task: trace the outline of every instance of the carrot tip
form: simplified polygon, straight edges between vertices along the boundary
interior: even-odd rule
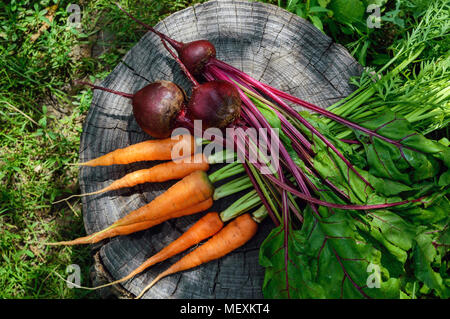
[[[43,243],[41,242],[40,244],[48,246],[61,246],[66,244],[66,242],[64,241],[60,242],[43,242]]]
[[[95,290],[99,288],[97,287],[85,287],[72,282],[64,278],[64,277],[54,270],[53,272],[62,280],[74,287],[79,289],[90,290]]]
[[[64,201],[68,201],[69,199],[81,197],[95,195],[100,194],[109,190],[107,186],[106,188],[96,191],[87,193],[79,194],[75,194],[57,201],[56,201],[51,204],[56,204]]]
[[[52,202],[52,205],[63,202],[64,201],[66,201],[72,198],[82,196],[80,195],[72,195],[70,196],[54,202]]]
[[[156,283],[154,280],[153,282],[146,286],[135,299],[139,299],[142,298],[142,297],[145,293],[147,291]]]

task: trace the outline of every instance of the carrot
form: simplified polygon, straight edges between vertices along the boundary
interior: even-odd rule
[[[202,171],[195,171],[176,183],[148,204],[132,212],[120,219],[110,226],[111,227],[123,226],[145,221],[150,220],[159,219],[174,212],[180,211],[212,197],[214,191],[214,187],[209,180],[207,174]]]
[[[159,219],[150,220],[129,225],[124,226],[120,226],[112,228],[107,228],[98,232],[82,237],[69,241],[64,241],[52,243],[47,243],[45,244],[54,246],[65,245],[93,244],[99,242],[104,239],[122,235],[127,235],[150,228],[171,219],[194,214],[208,209],[212,206],[213,202],[212,198],[208,198],[207,200],[201,202],[190,207],[174,213],[169,214]]]
[[[132,232],[148,228],[171,218],[176,218],[186,215],[186,210],[211,198],[211,202],[207,202],[212,206],[212,196],[214,189],[205,172],[201,171],[195,171],[176,183],[148,204],[131,212],[108,227],[96,233],[89,236],[79,238],[72,241],[56,243],[52,245],[63,245],[86,244],[96,242],[102,239],[124,234],[124,230],[128,234]],[[122,226],[124,228],[115,229]]]
[[[209,163],[202,153],[191,155],[187,160],[171,161],[159,164],[147,169],[140,170],[127,174],[120,179],[116,180],[106,187],[97,191],[83,194],[78,194],[53,202],[55,204],[72,198],[99,194],[102,193],[127,187],[132,187],[138,184],[156,182],[162,182],[182,178],[197,170],[206,171],[209,169]]]
[[[174,241],[160,251],[149,258],[137,268],[121,279],[99,286],[90,288],[85,286],[84,289],[95,290],[123,282],[130,279],[143,271],[149,267],[174,256],[197,244],[203,240],[212,236],[222,229],[223,223],[218,213],[216,212],[210,212],[197,221],[197,222],[184,233]]]
[[[140,298],[149,289],[162,278],[169,275],[192,268],[216,259],[220,258],[248,242],[256,233],[258,226],[257,222],[254,221],[250,214],[246,213],[233,220],[204,244],[182,258],[166,270],[160,274],[147,286],[143,290],[136,298]]]
[[[84,166],[103,166],[121,164],[127,164],[140,161],[165,160],[173,159],[173,155],[177,157],[183,157],[193,154],[195,150],[195,138],[190,135],[180,135],[175,138],[171,138],[156,140],[149,140],[120,149],[118,149],[99,157],[86,162],[78,164]],[[178,154],[174,154],[172,152],[175,147],[179,150]],[[189,154],[184,153],[186,150],[190,150]]]

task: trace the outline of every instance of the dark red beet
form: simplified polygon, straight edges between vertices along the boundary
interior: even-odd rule
[[[143,131],[155,138],[166,138],[170,136],[174,128],[178,126],[189,126],[190,129],[194,120],[202,120],[202,128],[205,129],[213,127],[223,129],[236,121],[240,117],[241,103],[239,93],[235,87],[229,82],[217,80],[195,85],[193,89],[191,97],[186,108],[185,99],[185,94],[175,83],[168,81],[158,81],[145,86],[134,94],[120,92],[81,81],[76,82],[88,85],[95,89],[98,89],[119,95],[131,99],[132,103],[134,118]]]
[[[227,127],[238,119],[240,115],[241,101],[239,93],[236,87],[227,81],[213,81],[199,84],[192,74],[200,74],[208,61],[216,56],[216,51],[214,45],[205,39],[184,44],[168,37],[135,18],[117,4],[117,6],[131,18],[159,36],[164,46],[178,63],[186,75],[193,84],[192,94],[185,113],[183,109],[184,95],[178,87],[170,81],[166,88],[162,83],[165,81],[160,81],[158,85],[154,83],[145,87],[132,96],[133,102],[133,110],[136,120],[142,129],[152,136],[159,138],[170,136],[171,131],[178,125],[191,126],[194,120],[202,120],[203,129],[214,127],[221,129]],[[170,49],[166,41],[177,51],[179,57]],[[125,97],[125,93],[115,92]]]
[[[187,107],[187,118],[191,123],[195,120],[202,120],[202,125],[203,129],[214,127],[221,129],[227,127],[238,119],[240,115],[241,103],[240,95],[236,87],[229,82],[217,80],[199,84],[185,64],[169,47],[166,43],[164,36],[161,36],[162,43],[167,50],[177,62],[185,74],[192,83],[193,87],[192,94]],[[166,42],[174,41],[173,47],[188,47],[190,50],[182,50],[178,52],[190,52],[192,66],[199,62],[205,52],[209,50],[213,50],[215,56],[215,49],[204,43],[208,41],[199,41],[191,42],[185,45],[170,39]],[[207,63],[211,56],[201,62]]]
[[[224,128],[231,124],[240,117],[241,101],[238,90],[230,83],[225,81],[212,81],[201,84],[193,89],[193,91],[187,107],[187,117],[192,120],[201,119],[203,129],[212,128],[210,127]]]
[[[185,99],[184,94],[178,86],[172,82],[166,81],[157,81],[146,86],[134,94],[132,102],[134,116],[141,129],[148,134],[156,138],[162,138],[169,137],[172,131],[175,127],[176,120],[180,112],[183,108]]]
[[[166,138],[170,136],[177,123],[178,116],[182,115],[185,104],[185,96],[183,92],[175,83],[167,81],[157,81],[145,86],[134,94],[125,93],[98,86],[86,82],[76,81],[79,83],[89,85],[94,89],[98,89],[119,95],[131,99],[132,103],[134,118],[143,131],[155,138]]]
[[[210,42],[206,40],[199,40],[183,44],[180,49],[176,49],[179,55],[180,59],[186,67],[192,74],[197,75],[201,74],[207,62],[212,58],[216,58],[216,51],[214,45]]]

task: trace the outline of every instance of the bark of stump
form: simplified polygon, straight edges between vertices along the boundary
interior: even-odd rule
[[[156,29],[179,41],[187,42],[199,39],[208,39],[216,46],[218,58],[227,62],[260,80],[322,107],[327,107],[353,91],[348,78],[361,73],[361,67],[342,46],[337,44],[308,22],[276,6],[256,2],[220,0],[193,6],[173,14],[156,25]],[[263,269],[258,263],[259,246],[274,225],[267,218],[261,226],[257,236],[244,246],[226,257],[185,272],[164,278],[145,294],[143,298],[262,298]],[[141,130],[133,118],[130,100],[110,93],[95,90],[91,106],[84,124],[80,148],[80,161],[86,161],[117,149],[149,139]],[[149,257],[175,239],[204,213],[166,222],[151,229],[128,236],[116,237],[93,246],[96,261],[92,273],[94,284],[123,277]],[[125,55],[122,61],[100,85],[123,92],[134,92],[150,82],[161,79],[173,81],[190,93],[190,85],[176,64],[163,47],[158,37],[149,32]],[[84,225],[88,234],[101,230],[129,212],[146,204],[175,182],[146,184],[123,190],[83,198]],[[82,193],[92,192],[105,186],[129,172],[157,164],[153,162],[80,169],[80,185]],[[177,256],[160,265],[155,266],[119,287],[101,292],[100,296],[114,296],[125,298],[136,295],[161,271],[181,257]],[[232,198],[216,202],[211,210],[220,211],[232,202]]]

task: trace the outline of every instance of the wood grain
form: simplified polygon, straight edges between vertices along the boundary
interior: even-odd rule
[[[276,6],[255,2],[222,0],[209,2],[191,7],[173,14],[156,25],[156,29],[179,41],[187,42],[199,39],[208,39],[216,46],[218,57],[260,80],[322,107],[326,107],[351,93],[353,89],[348,83],[349,77],[360,74],[361,68],[345,49],[337,44],[308,22]],[[262,298],[263,269],[258,265],[258,250],[260,244],[273,226],[270,220],[266,220],[253,240],[235,252],[221,259],[182,273],[165,278],[145,294],[144,298]],[[130,100],[95,89],[91,106],[84,124],[80,148],[80,161],[86,161],[116,149],[150,138],[140,130],[133,117]],[[108,273],[108,278],[115,279],[123,277],[150,256],[175,239],[204,213],[166,222],[154,228],[131,235],[105,241],[92,248],[99,251],[97,262],[103,267],[94,267]],[[182,86],[189,94],[191,86],[155,35],[148,32],[123,58],[121,62],[100,85],[113,89],[126,92],[134,92],[150,82],[161,79],[173,81]],[[87,233],[101,230],[129,212],[146,204],[170,186],[173,182],[154,184],[147,184],[105,194],[83,198],[84,225]],[[83,193],[95,191],[129,172],[157,164],[148,162],[121,166],[80,168],[80,186]],[[162,270],[180,257],[174,257],[167,262],[153,267],[135,278],[124,283],[123,288],[135,296]],[[213,209],[219,211],[226,207],[234,198],[215,202]]]

